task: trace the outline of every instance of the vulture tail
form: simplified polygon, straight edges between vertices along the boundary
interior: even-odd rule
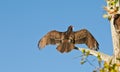
[[[73,48],[74,50],[74,44],[66,42],[63,43],[59,45],[58,44],[57,50],[62,53],[66,52],[70,52]]]

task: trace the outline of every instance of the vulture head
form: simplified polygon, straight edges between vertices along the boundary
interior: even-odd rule
[[[82,29],[77,31],[73,31],[73,26],[69,26],[67,30],[68,31],[62,32],[58,32],[60,31],[53,30],[49,32],[40,39],[38,43],[39,48],[43,48],[47,45],[52,44],[52,45],[56,45],[58,47],[56,49],[60,52],[62,53],[67,52],[69,52],[75,48],[76,48],[75,45],[76,44],[86,44],[88,48],[92,49],[93,50],[98,50],[99,49],[99,45],[97,41],[89,31],[85,29]]]
[[[73,31],[73,26],[69,26],[67,30],[67,33],[69,33]]]
[[[120,14],[115,14],[114,17],[114,21],[113,22],[116,32],[120,34]]]

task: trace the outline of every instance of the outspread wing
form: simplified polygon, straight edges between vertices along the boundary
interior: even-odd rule
[[[60,44],[61,42],[63,32],[59,32],[55,30],[48,32],[44,37],[39,40],[38,47],[40,48],[44,48],[46,45],[51,44]]]
[[[75,44],[85,44],[89,47],[88,48],[96,50],[98,50],[99,46],[98,48],[99,45],[95,38],[93,36],[88,30],[84,29],[74,32],[75,36]]]
[[[74,32],[75,36],[75,44],[80,44],[85,43],[87,35],[88,34],[86,29],[84,29]]]

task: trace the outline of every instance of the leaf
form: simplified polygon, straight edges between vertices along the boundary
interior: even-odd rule
[[[84,49],[80,52],[85,53],[85,49]]]
[[[90,51],[87,51],[86,54],[87,57],[90,53]]]
[[[115,5],[115,1],[111,1],[110,5],[114,6]]]
[[[104,69],[100,69],[100,72],[104,72]]]
[[[115,4],[117,4],[118,0],[115,0]]]
[[[109,15],[105,14],[104,13],[103,18],[108,18],[108,16]]]
[[[116,59],[120,61],[120,58],[116,58]]]
[[[87,61],[81,61],[80,64],[83,64]]]
[[[97,58],[100,63],[102,60],[99,54],[98,54]]]
[[[110,21],[112,17],[113,16],[108,16],[108,20]]]
[[[104,62],[104,68],[108,68],[107,69],[109,68],[109,64],[106,62]]]
[[[113,64],[112,68],[115,70],[116,66],[116,64]]]

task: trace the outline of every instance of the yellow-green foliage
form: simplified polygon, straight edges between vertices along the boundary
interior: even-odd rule
[[[86,62],[86,58],[89,56],[90,52],[89,50],[87,51],[86,52],[84,48],[82,51],[83,55],[82,53],[82,58],[80,62],[82,64],[84,64]]]
[[[115,63],[116,64],[107,63],[109,62],[104,62],[103,68],[100,69],[100,72],[118,72],[117,69],[119,66]]]

